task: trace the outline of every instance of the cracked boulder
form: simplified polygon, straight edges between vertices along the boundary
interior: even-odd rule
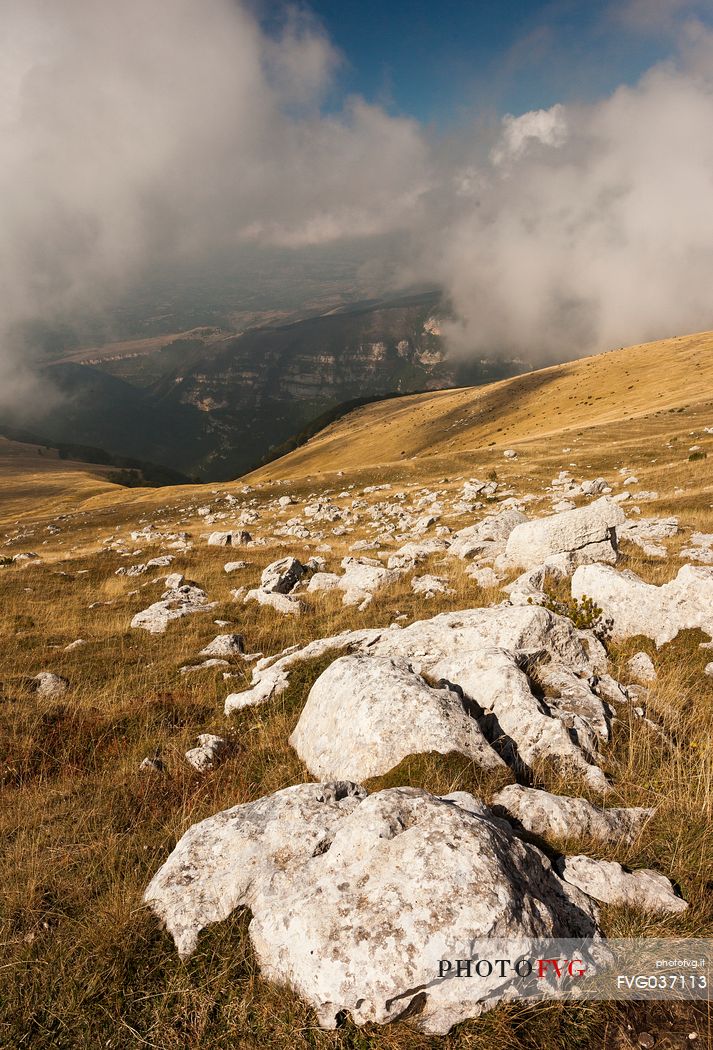
[[[294,557],[285,557],[272,563],[265,568],[261,576],[260,589],[268,593],[287,594],[292,591],[308,570]]]
[[[546,791],[514,784],[509,785],[493,796],[491,805],[494,812],[528,832],[547,838],[586,837],[609,843],[621,842],[627,844],[631,842],[657,811],[652,808],[635,807],[623,808],[605,808],[593,805],[585,799],[552,794]]]
[[[515,769],[530,768],[534,762],[551,761],[563,767],[572,767],[597,789],[606,790],[607,780],[597,764],[598,742],[607,738],[608,709],[603,701],[591,691],[586,680],[606,671],[606,653],[591,633],[576,630],[570,621],[538,606],[500,606],[442,614],[407,626],[347,632],[257,662],[251,689],[227,697],[225,713],[267,701],[287,689],[292,669],[300,663],[339,649],[408,662],[415,675],[423,675],[458,694],[476,717],[490,742]],[[540,697],[537,674],[555,683],[548,698]]]
[[[605,496],[586,506],[547,517],[525,522],[513,529],[508,538],[504,556],[510,565],[520,566],[524,569],[534,568],[548,562],[565,571],[570,571],[578,565],[596,562],[615,563],[617,558],[616,527],[624,523],[625,515],[619,506]]]
[[[681,630],[699,628],[713,638],[713,567],[684,565],[673,580],[660,586],[649,584],[629,570],[619,572],[608,565],[580,566],[573,575],[571,585],[572,597],[580,599],[588,595],[603,611],[604,616],[612,620],[612,638],[618,639],[642,635],[654,640],[657,647],[671,641]]]
[[[474,940],[506,938],[524,953],[540,938],[600,937],[596,907],[589,897],[558,878],[542,851],[520,840],[478,800],[461,791],[441,799],[417,788],[393,788],[368,796],[353,785],[299,785],[222,813],[189,829],[149,886],[144,899],[164,921],[184,957],[194,949],[200,930],[244,905],[252,911],[249,933],[263,977],[290,987],[312,1005],[323,1028],[334,1028],[345,1011],[357,1025],[392,1022],[408,1011],[416,1025],[426,1032],[443,1034],[460,1021],[477,1016],[508,996],[508,984],[495,974],[474,984],[438,976],[438,960],[472,957]]]
[[[468,714],[459,695],[452,690],[433,688],[404,660],[360,654],[338,658],[322,673],[312,687],[290,742],[313,775],[325,778],[363,780],[386,773],[409,755],[431,752],[464,754],[484,769],[506,768],[504,763],[486,740],[476,720]]]

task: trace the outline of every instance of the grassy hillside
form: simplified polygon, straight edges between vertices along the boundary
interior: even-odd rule
[[[415,459],[426,470],[426,460],[442,460],[445,466],[449,458],[517,446],[524,442],[545,449],[550,438],[596,427],[609,440],[616,439],[622,425],[621,438],[650,428],[668,431],[677,421],[653,422],[662,414],[686,406],[704,411],[713,394],[713,333],[709,332],[627,348],[555,366],[481,387],[431,393],[365,406],[321,432],[304,447],[250,475],[256,479],[293,478],[339,470],[349,472],[364,466],[381,467]]]

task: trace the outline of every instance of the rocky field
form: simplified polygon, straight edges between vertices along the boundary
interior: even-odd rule
[[[451,406],[439,423],[430,400],[408,456],[385,457],[374,425],[373,456],[334,470],[333,449],[349,441],[350,417],[289,458],[230,485],[127,491],[97,484],[64,496],[60,507],[14,499],[1,514],[1,626],[3,969],[0,1038],[7,1047],[607,1047],[708,1045],[711,1018],[689,1004],[503,1003],[495,985],[477,1002],[442,981],[423,989],[423,960],[449,958],[466,933],[471,937],[712,936],[713,488],[706,456],[713,450],[713,410],[693,382],[673,406],[596,417],[600,405],[559,421],[554,404],[527,438],[500,386],[482,394],[510,438],[467,442]],[[362,449],[369,409],[356,426]],[[9,490],[23,493],[22,479],[7,477]],[[411,414],[401,437],[419,425]]]

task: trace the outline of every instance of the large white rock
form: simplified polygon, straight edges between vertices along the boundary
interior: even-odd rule
[[[586,837],[608,842],[630,843],[657,810],[651,808],[635,807],[606,809],[593,805],[585,799],[552,794],[548,792],[515,784],[509,785],[493,796],[491,806],[494,812],[519,825],[527,831],[547,838]]]
[[[670,880],[655,871],[644,869],[628,872],[618,863],[580,855],[561,858],[555,866],[563,879],[596,900],[615,905],[624,905],[648,911],[681,913],[687,909],[688,903],[676,894]]]
[[[641,635],[652,638],[659,647],[672,640],[681,630],[699,628],[713,638],[713,567],[684,565],[674,580],[660,586],[646,583],[630,570],[619,572],[611,567],[602,565],[580,566],[573,575],[571,586],[572,596],[579,599],[587,595],[603,610],[603,615],[613,621],[612,637],[617,639]]]
[[[182,958],[194,952],[199,932],[209,924],[226,919],[237,906],[251,904],[255,888],[272,877],[279,865],[307,860],[323,840],[329,841],[337,825],[367,793],[356,785],[324,784],[305,784],[291,787],[253,802],[234,806],[189,828],[147,888],[144,899],[162,919],[173,938]]]
[[[357,653],[337,659],[324,671],[313,685],[290,742],[313,775],[328,779],[364,780],[387,772],[409,755],[430,752],[465,754],[485,769],[504,768],[504,763],[486,740],[476,720],[467,714],[458,695],[451,690],[431,688],[405,661]]]
[[[146,900],[163,919],[183,956],[194,948],[199,930],[244,904],[253,911],[249,932],[263,976],[294,989],[314,1007],[320,1025],[332,1029],[346,1010],[357,1024],[393,1022],[412,1006],[414,1021],[425,1032],[446,1033],[455,1023],[480,1014],[508,996],[507,985],[496,973],[475,983],[438,977],[440,959],[473,958],[474,941],[486,941],[493,948],[501,938],[525,954],[538,938],[600,936],[596,908],[589,898],[558,878],[542,851],[520,840],[478,800],[462,792],[442,799],[415,788],[391,788],[361,800],[355,795],[321,801],[331,786],[314,784],[290,788],[252,804],[234,808],[189,830],[147,889]]]
[[[555,556],[565,556],[569,566],[593,562],[615,562],[617,557],[616,544],[616,526],[625,522],[625,515],[619,506],[605,496],[584,507],[520,524],[509,535],[504,555],[510,563],[527,569],[538,566]]]
[[[130,627],[143,629],[151,633],[164,633],[170,622],[188,615],[213,609],[217,603],[209,603],[205,592],[195,583],[185,582],[180,574],[173,574],[166,579],[167,589],[162,595],[162,599],[138,613],[132,618]]]

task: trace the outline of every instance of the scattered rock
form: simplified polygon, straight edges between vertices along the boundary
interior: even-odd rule
[[[69,687],[69,682],[67,678],[47,671],[39,672],[32,680],[33,689],[40,697],[51,698],[57,697],[65,693]]]
[[[200,745],[185,752],[185,759],[199,772],[207,772],[213,769],[226,750],[227,745],[225,739],[212,734],[202,734],[197,737]]]
[[[144,629],[151,633],[164,633],[169,623],[184,616],[200,612],[205,612],[215,608],[217,603],[209,603],[205,592],[197,584],[185,581],[181,574],[172,574],[166,578],[167,589],[162,595],[162,599],[136,614],[131,621],[131,627]]]
[[[451,555],[464,559],[472,558],[477,555],[494,558],[505,550],[506,542],[514,529],[526,521],[525,515],[517,509],[508,509],[485,517],[481,522],[458,531],[454,535],[449,551]]]
[[[244,603],[255,600],[261,605],[271,607],[281,614],[300,616],[303,609],[303,604],[296,597],[291,595],[265,591],[261,588],[257,588],[247,592],[243,599]],[[237,592],[233,592],[237,598],[238,596]]]
[[[166,768],[164,762],[158,757],[145,757],[141,762],[138,768],[142,772],[155,772],[164,773]]]
[[[287,594],[294,589],[297,584],[307,571],[306,567],[293,557],[285,557],[268,565],[262,573],[260,586],[261,590],[268,593]]]
[[[608,808],[596,807],[585,799],[551,794],[546,791],[529,788],[518,785],[509,785],[494,796],[490,805],[494,812],[517,824],[529,832],[547,838],[586,837],[608,842],[630,843],[656,812],[653,808]]]
[[[216,636],[206,647],[199,651],[199,656],[210,657],[228,657],[244,653],[245,649],[243,636],[233,633]]]
[[[443,593],[453,593],[448,585],[448,581],[442,577],[427,574],[422,576],[413,576],[411,583],[411,587],[414,593],[423,595],[427,599],[433,598],[436,594]]]
[[[688,903],[676,894],[670,880],[657,872],[646,869],[628,872],[618,863],[578,855],[565,857],[556,862],[556,869],[563,879],[596,900],[615,905],[624,905],[648,911],[680,913],[688,908]]]
[[[627,668],[634,677],[646,682],[656,681],[657,675],[653,662],[646,652],[641,651],[634,654],[627,662]]]
[[[223,568],[225,573],[230,574],[248,567],[248,563],[244,561],[232,561],[225,564]]]

